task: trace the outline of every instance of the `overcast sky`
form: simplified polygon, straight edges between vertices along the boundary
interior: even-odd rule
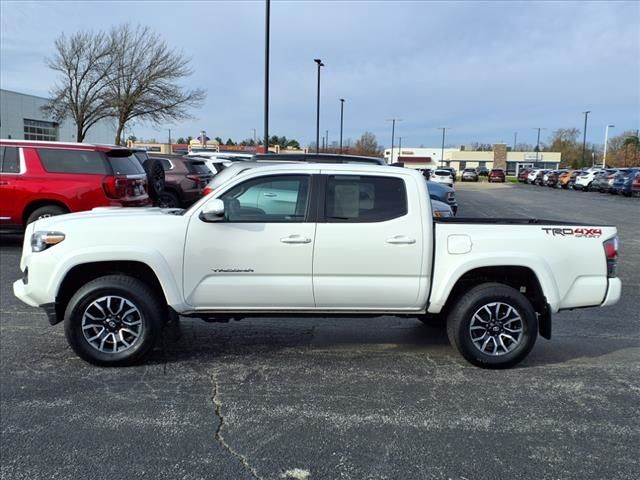
[[[270,133],[299,139],[304,145],[315,139],[316,66],[312,59],[321,58],[327,66],[322,70],[321,131],[329,130],[330,143],[339,136],[339,98],[346,98],[344,136],[355,140],[364,130],[375,133],[380,143],[390,146],[391,124],[385,120],[394,117],[404,119],[395,126],[404,146],[440,145],[441,133],[436,127],[449,127],[446,144],[513,142],[514,131],[518,131],[518,141],[535,144],[537,127],[547,128],[542,137],[559,127],[583,127],[583,110],[591,110],[587,140],[602,144],[606,123],[617,125],[611,133],[640,128],[640,2],[531,2],[271,1],[271,60]],[[263,131],[264,31],[264,1],[220,2],[216,1],[36,2],[0,0],[0,83],[4,89],[45,96],[56,77],[44,64],[44,58],[52,53],[54,39],[62,32],[69,34],[83,29],[105,29],[125,22],[145,24],[161,34],[168,43],[192,59],[194,74],[183,82],[188,88],[202,87],[209,93],[205,105],[194,111],[195,120],[157,127],[137,124],[132,127],[135,135],[166,141],[166,129],[171,128],[173,137],[196,135],[203,129],[210,135],[238,140]]]

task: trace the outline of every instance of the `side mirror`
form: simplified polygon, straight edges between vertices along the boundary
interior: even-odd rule
[[[201,212],[199,216],[202,221],[209,222],[216,222],[220,221],[224,219],[224,202],[219,199],[213,199],[206,203]]]

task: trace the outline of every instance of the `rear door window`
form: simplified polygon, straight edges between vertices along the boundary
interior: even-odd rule
[[[404,181],[399,178],[390,177],[368,176],[337,175],[328,177],[327,182],[325,202],[325,214],[327,222],[346,222],[357,223],[386,221],[406,215],[408,211],[407,206],[407,197]]]
[[[136,157],[132,154],[126,154],[124,155],[111,152],[107,156],[109,162],[113,170],[113,173],[117,175],[134,175],[145,174],[144,169]]]
[[[0,147],[0,161],[1,173],[19,173],[20,171],[18,148],[16,147]]]
[[[189,167],[190,173],[202,175],[211,175],[211,171],[206,165],[204,161],[193,161],[189,163]]]
[[[43,166],[46,171],[52,173],[96,174],[107,174],[107,169],[102,152],[83,150],[41,148],[37,150]]]

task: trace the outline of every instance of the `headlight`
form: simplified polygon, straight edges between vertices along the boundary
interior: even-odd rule
[[[32,234],[31,239],[31,246],[33,252],[39,252],[43,251],[51,246],[55,245],[61,242],[65,239],[65,235],[60,232],[51,232],[37,231]]]
[[[433,216],[436,218],[443,218],[451,216],[450,211],[448,210],[434,210],[433,212]]]

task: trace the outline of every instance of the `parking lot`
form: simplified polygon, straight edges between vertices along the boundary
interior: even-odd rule
[[[628,479],[640,477],[640,199],[512,184],[456,183],[460,216],[532,217],[617,226],[621,240],[619,270],[624,285],[621,303],[607,309],[584,309],[555,315],[552,341],[540,339],[531,354],[519,367],[504,371],[479,370],[457,356],[448,343],[445,332],[411,319],[257,319],[218,325],[184,319],[181,339],[158,348],[147,363],[136,367],[113,369],[97,368],[80,361],[67,346],[61,325],[50,327],[44,314],[17,301],[10,286],[19,275],[20,236],[0,236],[0,393],[3,479],[109,479],[132,478],[167,479],[259,479],[523,478]]]

